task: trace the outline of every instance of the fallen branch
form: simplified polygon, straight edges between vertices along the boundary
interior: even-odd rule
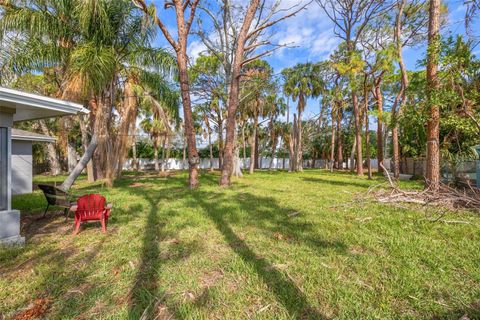
[[[418,204],[424,206],[426,210],[431,207],[435,207],[444,211],[454,211],[460,209],[467,209],[475,212],[480,213],[480,189],[476,188],[469,184],[467,188],[460,188],[445,184],[441,184],[438,190],[434,191],[427,188],[421,191],[409,191],[401,190],[384,166],[380,164],[387,178],[389,184],[389,188],[384,188],[380,189],[378,185],[370,188],[367,194],[373,196],[379,203],[409,203]],[[452,220],[450,223],[460,223],[462,222]]]

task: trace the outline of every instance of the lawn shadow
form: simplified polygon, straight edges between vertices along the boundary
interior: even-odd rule
[[[173,237],[174,235],[165,231],[164,228],[167,222],[164,220],[160,222],[159,207],[162,200],[169,200],[172,196],[178,196],[178,194],[187,190],[184,179],[179,177],[168,177],[168,184],[167,188],[151,190],[135,189],[133,193],[142,197],[148,202],[150,209],[147,215],[141,245],[140,260],[132,286],[128,295],[128,319],[153,318],[157,319],[180,318],[175,304],[168,299],[168,292],[162,290],[158,279],[161,272],[161,265],[167,261],[179,259],[183,259],[194,251],[196,246],[191,246],[185,250],[179,255],[171,255],[162,258],[160,244],[168,237]],[[171,211],[162,213],[161,217],[171,217],[177,213]]]
[[[464,308],[453,309],[447,312],[434,314],[432,318],[433,320],[448,319],[457,319],[461,320],[476,319],[480,319],[480,298],[468,304],[464,304]]]
[[[308,177],[302,177],[303,181],[308,182],[331,185],[343,187],[355,187],[368,188],[371,184],[371,182],[367,180],[363,180],[357,181],[349,180],[348,182],[339,180],[336,180],[324,179],[320,177],[314,177],[316,178]]]
[[[307,220],[304,213],[294,208],[280,206],[275,198],[255,195],[247,192],[242,192],[234,197],[235,202],[239,204],[242,211],[248,212],[248,221],[253,221],[254,226],[262,230],[269,236],[276,235],[284,238],[285,241],[302,244],[309,246],[315,254],[320,255],[326,250],[334,250],[339,254],[345,254],[348,248],[344,242],[337,240],[331,240],[325,239],[322,235],[317,232],[318,226]]]
[[[214,202],[210,194],[201,191],[197,191],[194,195],[195,202],[191,205],[200,205],[222,235],[229,246],[237,256],[241,258],[245,264],[249,265],[275,296],[277,301],[284,306],[290,316],[300,319],[328,319],[325,315],[321,314],[317,309],[311,306],[306,295],[304,293],[287,274],[280,271],[265,258],[253,251],[244,240],[236,234],[225,217],[230,212],[229,200],[220,194],[216,194]],[[208,203],[205,199],[209,199]]]

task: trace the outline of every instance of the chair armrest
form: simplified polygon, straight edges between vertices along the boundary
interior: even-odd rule
[[[73,205],[70,207],[70,211],[75,212],[77,211],[78,207],[77,205]]]
[[[112,208],[113,206],[113,204],[109,203],[111,204],[106,204],[108,205],[104,208],[107,209],[108,209],[108,210]]]

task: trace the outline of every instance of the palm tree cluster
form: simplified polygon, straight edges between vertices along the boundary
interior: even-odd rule
[[[83,118],[72,117],[41,124],[44,133],[60,135],[67,147],[79,139],[70,128],[77,126],[81,128],[81,146],[89,161],[89,180],[105,178],[110,186],[119,175],[134,136],[137,116],[140,110],[147,110],[155,115],[155,126],[163,124],[164,136],[169,134],[172,121],[178,114],[178,93],[175,88],[172,75],[176,68],[175,58],[165,49],[153,47],[152,43],[156,33],[154,28],[146,22],[144,17],[130,1],[85,1],[38,0],[25,3],[21,1],[4,1],[0,3],[3,9],[0,30],[1,41],[9,50],[2,51],[1,63],[4,69],[13,70],[16,76],[11,81],[13,86],[22,82],[22,77],[41,72],[43,76],[42,84],[35,91],[55,97],[83,102],[91,111],[90,116]],[[59,164],[59,153],[54,150],[49,155],[50,162]],[[64,185],[67,189],[75,179],[74,174]],[[68,164],[72,172],[79,174],[83,168],[72,170],[75,164]],[[75,162],[76,156],[67,158]]]

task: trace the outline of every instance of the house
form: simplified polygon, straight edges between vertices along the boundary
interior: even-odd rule
[[[0,243],[23,243],[24,239],[20,234],[20,212],[12,208],[11,203],[13,174],[12,169],[13,165],[12,158],[13,145],[18,142],[12,142],[12,127],[13,123],[31,120],[71,115],[75,115],[89,112],[82,105],[66,101],[0,87]],[[24,141],[27,137],[20,135],[23,140],[16,141]]]
[[[55,138],[37,133],[12,128],[12,135],[11,133],[12,145],[11,163],[12,169],[12,182],[11,186],[12,190],[12,195],[26,194],[32,192],[33,180],[33,165],[32,146],[34,142],[53,143],[55,142]]]

